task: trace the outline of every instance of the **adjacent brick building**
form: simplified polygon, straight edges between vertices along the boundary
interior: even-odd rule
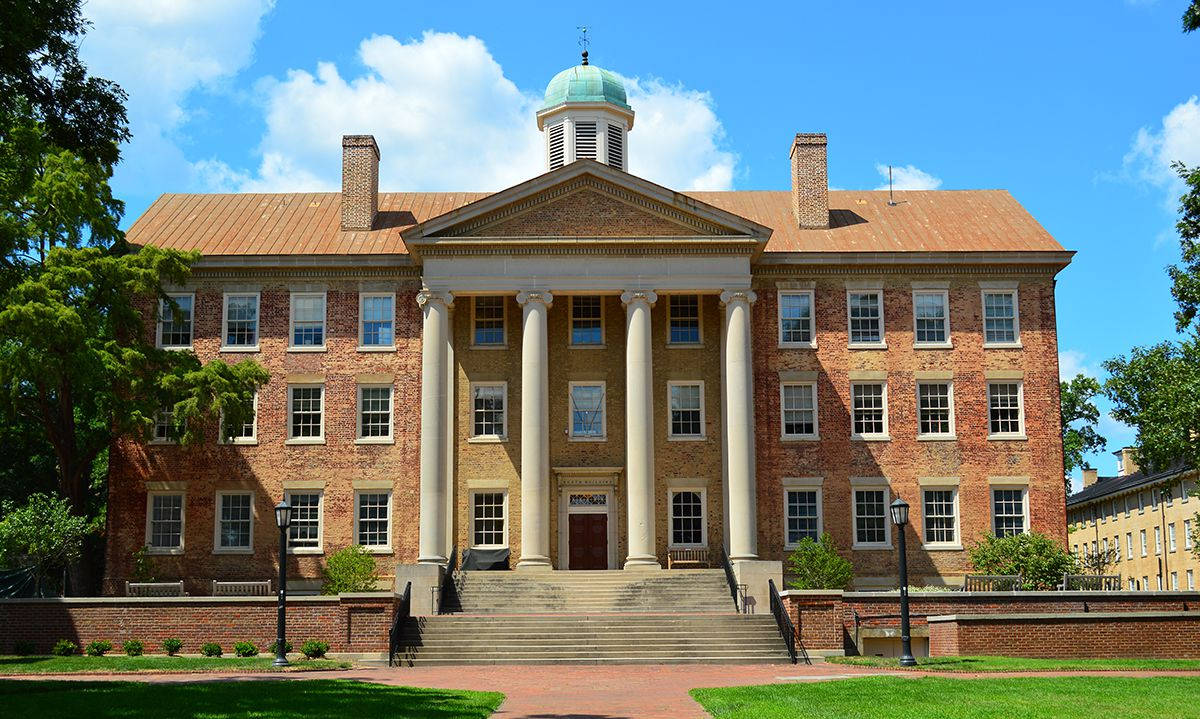
[[[130,242],[202,252],[189,285],[170,289],[182,312],[146,306],[148,329],[162,345],[195,352],[202,360],[255,358],[272,376],[259,393],[256,421],[222,444],[214,425],[201,445],[175,445],[166,415],[151,442],[122,438],[112,453],[108,529],[108,587],[115,592],[133,571],[133,553],[147,545],[160,578],[182,578],[197,593],[212,579],[268,579],[273,573],[277,535],[270,508],[285,496],[294,507],[292,570],[301,586],[315,582],[324,555],[355,542],[377,553],[386,573],[402,565],[444,563],[454,547],[507,548],[516,569],[664,567],[670,548],[726,549],[732,561],[779,560],[798,539],[825,531],[854,563],[858,587],[892,585],[896,560],[885,506],[898,496],[913,505],[910,568],[919,583],[953,582],[969,569],[963,547],[986,533],[1037,530],[1064,540],[1054,282],[1071,256],[1005,191],[848,192],[828,190],[825,134],[797,134],[790,147],[792,190],[680,193],[627,173],[634,116],[618,77],[586,64],[555,76],[536,121],[546,135],[546,173],[497,193],[378,192],[380,149],[369,135],[344,137],[343,193],[164,195],[129,229]]]

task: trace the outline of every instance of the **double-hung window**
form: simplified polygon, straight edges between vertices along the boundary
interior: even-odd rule
[[[193,340],[194,294],[170,293],[167,299],[161,299],[159,305],[159,317],[157,325],[157,343],[160,348],[169,349],[191,349]]]
[[[670,547],[706,547],[705,526],[705,501],[706,491],[702,489],[674,489],[669,492],[671,519]]]
[[[1168,551],[1172,553],[1177,552],[1176,526],[1175,523],[1169,523],[1167,529]]]
[[[599,296],[571,296],[570,301],[571,322],[570,333],[570,342],[571,346],[588,347],[595,347],[604,345],[603,304],[603,298]]]
[[[393,428],[393,389],[392,385],[359,385],[358,390],[358,441],[362,443],[381,442],[392,442]]]
[[[952,384],[948,381],[922,381],[917,383],[918,411],[918,436],[922,438],[951,438],[955,435]]]
[[[996,537],[1003,537],[1025,533],[1027,529],[1027,493],[1024,487],[994,487],[992,491],[993,519],[993,530]]]
[[[506,383],[475,383],[471,384],[472,408],[472,422],[471,437],[477,439],[501,440],[506,438]]]
[[[220,419],[223,430],[219,439],[220,443],[241,444],[257,444],[257,421],[258,395],[257,390],[254,395],[251,415],[245,421],[236,424],[222,412]]]
[[[174,411],[168,407],[164,407],[155,414],[152,438],[152,443],[159,444],[170,444],[177,443],[180,437],[180,429],[176,425]]]
[[[702,439],[705,434],[704,419],[703,382],[699,381],[692,382],[668,382],[669,417],[668,428],[670,438],[691,439]]]
[[[914,322],[914,347],[950,347],[948,290],[915,290],[913,294]]]
[[[288,441],[295,443],[319,443],[324,441],[323,426],[323,412],[324,386],[320,384],[288,385],[288,402],[289,428]]]
[[[818,434],[816,382],[783,382],[781,386],[781,405],[782,437],[786,439],[816,439]]]
[[[324,350],[326,341],[326,296],[324,292],[292,292],[291,297],[291,350]]]
[[[988,382],[989,431],[989,438],[995,439],[1014,438],[1024,438],[1023,403],[1023,382]]]
[[[1154,526],[1154,552],[1156,556],[1162,555],[1162,532],[1160,526]]]
[[[1188,519],[1183,522],[1184,545],[1184,549],[1190,551],[1193,545],[1192,534],[1192,521]]]
[[[571,382],[569,386],[570,416],[571,427],[568,435],[574,439],[600,440],[606,438],[605,382]]]
[[[259,315],[260,295],[256,292],[225,293],[223,305],[223,341],[222,350],[231,351],[257,351],[259,343]]]
[[[216,493],[217,504],[214,553],[248,553],[252,551],[253,526],[253,494],[246,492],[221,492]]]
[[[674,345],[691,345],[700,344],[701,340],[700,325],[700,295],[669,295],[668,300],[669,328],[668,343]]]
[[[1126,536],[1126,558],[1131,561],[1134,557],[1134,545],[1133,536],[1132,532],[1127,532],[1125,536]]]
[[[884,343],[883,290],[848,290],[847,295],[849,346],[882,347]]]
[[[783,291],[779,293],[779,343],[781,347],[815,347],[816,341],[814,322],[814,291]]]
[[[982,295],[984,330],[984,346],[1015,346],[1019,344],[1019,332],[1018,297],[1016,289],[997,290],[993,289],[984,289]]]
[[[924,528],[924,545],[928,547],[955,547],[959,545],[958,528],[958,493],[956,487],[932,487],[922,490]]]
[[[356,505],[355,542],[372,552],[389,552],[391,548],[390,526],[391,510],[391,493],[387,491],[370,490],[356,492],[355,499]]]
[[[147,504],[146,545],[150,553],[161,554],[173,554],[182,553],[184,546],[184,493],[153,492],[148,495]]]
[[[289,551],[296,553],[320,553],[323,545],[323,493],[319,491],[292,491],[287,494],[288,504],[292,506],[289,533]]]
[[[508,546],[506,521],[507,509],[507,493],[502,491],[478,491],[471,494],[471,528],[472,546],[482,548],[496,548]]]
[[[787,548],[795,547],[804,539],[819,540],[822,528],[821,505],[821,490],[817,487],[799,487],[793,488],[784,486],[785,528],[786,533],[785,542]]]
[[[862,439],[886,439],[888,431],[887,412],[887,388],[885,382],[851,382],[852,404],[852,437]]]
[[[854,548],[885,548],[890,546],[890,520],[888,513],[889,489],[885,486],[856,487],[853,492]]]
[[[360,293],[360,302],[359,345],[361,350],[389,350],[395,348],[395,295],[391,293]]]
[[[1140,546],[1140,555],[1146,558],[1148,551],[1147,534],[1145,529],[1139,530]]]
[[[506,346],[505,318],[505,306],[506,298],[502,296],[475,296],[472,301],[473,311],[472,345],[476,347],[501,347]]]

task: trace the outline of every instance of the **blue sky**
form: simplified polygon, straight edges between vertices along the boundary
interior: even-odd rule
[[[1008,188],[1061,243],[1079,254],[1058,280],[1059,346],[1064,368],[1101,375],[1100,362],[1131,347],[1173,336],[1172,305],[1163,268],[1179,256],[1173,225],[1177,187],[1165,165],[1173,158],[1200,165],[1200,34],[1182,35],[1179,20],[1186,0],[974,3],[950,2],[646,3],[571,12],[542,4],[338,2],[90,0],[84,11],[96,22],[82,49],[94,72],[126,86],[134,135],[114,182],[132,222],[160,192],[319,189],[336,188],[341,133],[371,132],[381,139],[384,189],[494,190],[534,174],[541,162],[532,112],[550,76],[578,60],[577,25],[592,26],[591,61],[628,77],[638,121],[629,139],[633,172],[681,189],[781,189],[788,186],[787,148],[796,131],[825,131],[830,137],[830,183],[848,189],[878,187],[881,165],[894,164],[902,184],[916,188]],[[1133,435],[1106,418],[1101,427],[1115,450]],[[1105,475],[1115,462],[1107,454],[1093,460]]]

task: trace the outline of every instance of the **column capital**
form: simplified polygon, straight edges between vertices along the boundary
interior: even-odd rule
[[[728,304],[734,302],[746,302],[752,304],[757,301],[757,295],[753,290],[747,289],[738,289],[736,290],[725,290],[720,295],[720,300],[721,304]]]
[[[516,300],[518,304],[523,306],[530,302],[539,302],[543,304],[548,308],[552,305],[553,299],[553,295],[550,291],[530,290],[520,291],[516,296]]]
[[[416,294],[416,301],[419,306],[423,308],[432,303],[439,303],[448,307],[452,304],[454,298],[452,293],[435,291],[428,289],[423,289]]]
[[[658,297],[657,293],[652,290],[627,290],[621,294],[620,299],[623,305],[627,305],[640,300],[644,301],[652,307],[657,301]]]

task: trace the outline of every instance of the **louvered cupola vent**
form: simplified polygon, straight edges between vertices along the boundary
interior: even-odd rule
[[[575,159],[597,159],[597,127],[595,122],[580,122],[575,124]]]
[[[624,169],[624,152],[622,127],[610,124],[607,127],[607,164],[618,169]]]
[[[549,169],[553,170],[563,166],[565,162],[565,140],[564,125],[560,123],[549,128]]]

